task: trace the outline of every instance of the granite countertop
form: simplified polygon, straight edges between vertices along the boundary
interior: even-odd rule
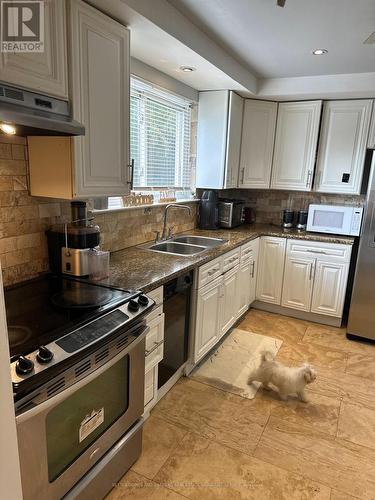
[[[126,289],[138,289],[147,292],[186,272],[195,268],[247,242],[260,236],[273,236],[294,239],[301,239],[331,243],[353,244],[355,239],[351,237],[297,231],[296,229],[284,229],[278,226],[263,224],[254,224],[252,225],[242,225],[233,229],[225,229],[208,231],[199,229],[188,231],[184,234],[198,235],[226,239],[225,243],[217,247],[193,256],[180,256],[151,251],[141,246],[129,248],[112,253],[110,261],[110,275],[107,281],[111,286]]]

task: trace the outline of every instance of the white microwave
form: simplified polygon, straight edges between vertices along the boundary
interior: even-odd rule
[[[327,205],[311,204],[308,210],[307,231],[338,234],[342,235],[359,236],[360,232],[363,209],[362,207]]]

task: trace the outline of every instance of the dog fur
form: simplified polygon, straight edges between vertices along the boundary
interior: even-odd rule
[[[264,351],[261,355],[261,361],[260,365],[255,372],[250,375],[248,381],[249,386],[254,381],[262,382],[264,389],[271,390],[269,383],[278,388],[280,399],[286,400],[289,395],[296,394],[302,402],[307,402],[305,391],[305,386],[315,381],[317,373],[310,364],[306,363],[298,367],[288,367],[279,362],[274,360],[274,355],[268,351]]]

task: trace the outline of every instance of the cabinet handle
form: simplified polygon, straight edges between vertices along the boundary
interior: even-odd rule
[[[161,342],[154,342],[154,345],[151,349],[147,350],[146,348],[145,352],[145,355],[146,357],[150,355],[153,352],[159,347],[163,344],[164,340],[159,341]]]
[[[213,269],[209,271],[208,272],[208,276],[210,276],[217,272],[219,270],[215,268],[216,269]]]
[[[308,170],[308,175],[306,185],[306,187],[310,187],[311,179],[312,175],[312,171],[310,170]]]
[[[129,186],[131,192],[133,190],[134,178],[134,159],[132,159],[130,164],[127,166],[129,170],[129,177],[127,178],[131,179],[127,181],[127,183]]]
[[[243,186],[244,182],[244,176],[245,168],[242,168],[241,173],[241,183]]]
[[[313,267],[313,263],[310,263],[309,278],[310,282],[312,279],[312,273]]]
[[[318,254],[322,254],[327,255],[327,252],[322,250],[307,249],[307,252]]]
[[[254,278],[255,268],[255,262],[253,259],[252,263],[251,276],[253,278]]]

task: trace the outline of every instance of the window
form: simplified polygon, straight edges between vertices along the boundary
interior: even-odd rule
[[[194,185],[191,169],[190,157],[191,115],[191,103],[170,93],[154,87],[142,81],[132,78],[131,83],[130,112],[130,142],[131,158],[134,158],[135,167],[134,174],[134,186],[136,190],[160,189],[190,190]]]

